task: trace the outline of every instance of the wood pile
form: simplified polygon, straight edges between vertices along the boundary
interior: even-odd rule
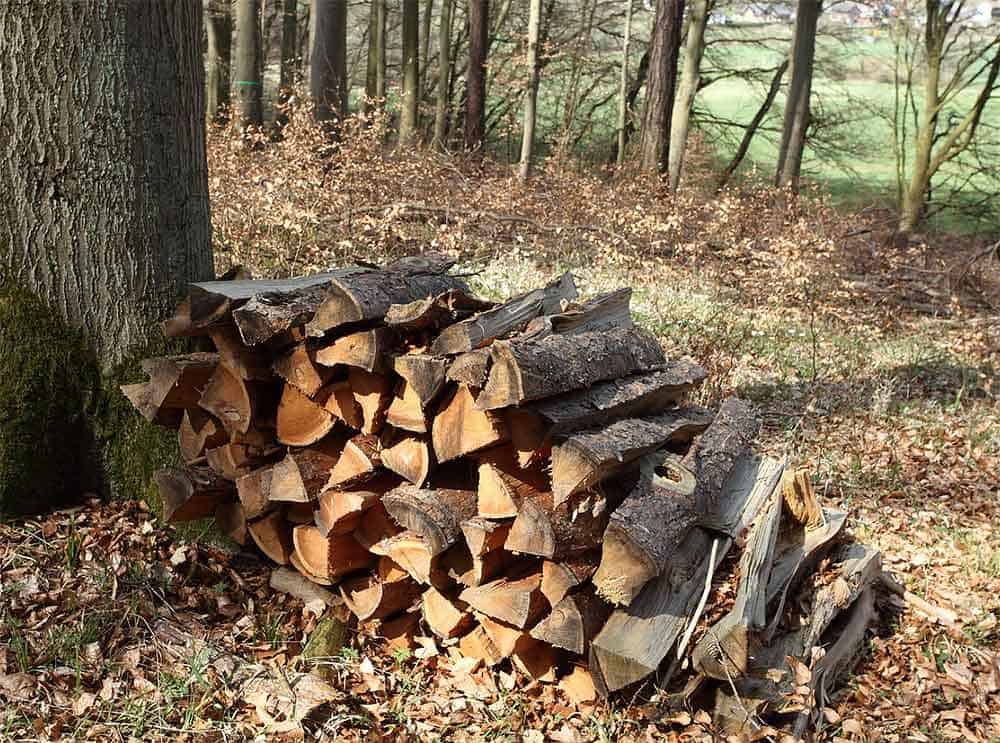
[[[749,403],[727,398],[715,413],[685,400],[707,374],[691,360],[667,360],[656,338],[631,322],[628,288],[580,301],[572,275],[498,305],[473,296],[445,256],[429,253],[380,267],[353,266],[305,278],[271,281],[229,280],[196,284],[163,329],[167,336],[208,336],[216,351],[146,360],[148,381],[122,389],[147,420],[177,429],[183,464],[157,473],[165,520],[177,521],[214,516],[221,530],[339,596],[359,621],[396,646],[428,633],[489,667],[508,661],[533,680],[557,682],[576,695],[624,690],[652,676],[662,687],[683,682],[683,697],[709,694],[719,719],[739,727],[751,716],[787,708],[794,695],[820,698],[855,657],[872,618],[871,586],[880,572],[879,553],[844,539],[845,514],[821,508],[804,473],[752,450],[759,424]],[[790,658],[809,664],[815,647],[828,649],[805,683]]]

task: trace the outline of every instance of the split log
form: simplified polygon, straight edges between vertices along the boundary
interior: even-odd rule
[[[434,585],[440,583],[440,572],[436,556],[432,554],[425,539],[415,532],[405,531],[386,540],[382,548],[387,556],[405,570],[417,582],[426,585]]]
[[[275,361],[272,366],[275,373],[308,397],[314,397],[319,391],[330,379],[333,371],[317,364],[319,353],[311,349],[305,342],[298,344]]]
[[[328,385],[318,392],[315,397],[317,403],[321,404],[325,410],[351,428],[358,430],[363,426],[362,412],[353,394],[348,380],[341,380]]]
[[[381,582],[388,583],[405,580],[409,581],[411,577],[407,571],[386,555],[380,556],[376,568],[376,575]]]
[[[591,492],[554,505],[552,493],[545,493],[536,498],[523,500],[508,535],[504,546],[508,551],[559,560],[576,553],[589,550],[600,545],[608,522],[608,502],[602,497]]]
[[[420,398],[404,379],[400,384],[386,412],[386,421],[396,428],[417,433],[427,433],[429,429],[428,418]]]
[[[328,607],[333,607],[341,605],[341,599],[332,592],[325,589],[315,583],[299,571],[283,567],[279,567],[272,571],[269,583],[271,589],[297,598],[307,605],[313,602],[320,602]]]
[[[385,639],[390,647],[412,649],[416,646],[415,638],[419,631],[420,614],[405,612],[381,622],[378,631],[379,636]]]
[[[264,554],[279,565],[289,564],[293,546],[292,529],[281,510],[271,511],[259,519],[248,523],[248,530],[254,541]]]
[[[291,525],[310,524],[314,524],[315,520],[313,509],[314,502],[307,502],[305,503],[286,503],[284,507],[285,518]]]
[[[371,478],[378,472],[381,465],[381,454],[377,438],[369,434],[359,434],[347,441],[340,452],[335,464],[329,472],[323,490],[352,488]]]
[[[615,691],[638,681],[655,671],[678,640],[696,609],[716,569],[734,543],[735,535],[741,534],[752,523],[777,486],[783,466],[781,462],[744,455],[730,473],[732,483],[725,483],[716,501],[715,520],[727,523],[727,532],[717,537],[699,526],[690,530],[679,548],[675,550],[661,574],[646,584],[627,609],[616,609],[591,645],[590,662],[595,681],[602,693]]]
[[[384,583],[375,576],[365,575],[340,583],[341,594],[347,606],[360,622],[384,618],[409,608],[421,593],[420,586],[411,580],[407,580]]]
[[[540,588],[551,606],[555,606],[566,596],[590,579],[596,570],[600,561],[601,554],[599,550],[592,550],[571,557],[561,562],[544,560],[542,564],[542,580]]]
[[[455,358],[447,368],[446,376],[448,380],[480,390],[486,383],[491,362],[490,348],[486,347],[461,354]]]
[[[234,494],[234,484],[204,466],[182,468],[172,467],[159,470],[153,476],[160,495],[163,520],[169,523],[196,520],[213,515],[220,502],[231,499]]]
[[[571,703],[578,705],[592,702],[597,699],[597,692],[595,688],[594,681],[589,670],[582,666],[574,665],[571,671],[558,681],[559,688]]]
[[[432,438],[435,455],[438,462],[443,463],[481,450],[503,442],[508,439],[508,432],[502,418],[494,413],[477,409],[476,402],[468,388],[460,385],[453,395],[435,416],[432,426]]]
[[[335,437],[328,437],[308,448],[289,451],[283,460],[273,466],[269,494],[270,500],[294,503],[309,503],[317,498],[327,482],[333,469],[339,460],[344,443]]]
[[[463,590],[458,597],[476,610],[488,616],[508,623],[518,628],[525,629],[534,624],[549,608],[548,603],[540,589],[542,573],[538,572],[522,578],[509,579],[505,578],[476,587],[470,587]]]
[[[467,587],[477,587],[489,582],[506,574],[512,574],[524,567],[524,563],[519,561],[515,556],[504,550],[500,549],[477,556],[471,557],[468,569],[456,577],[457,582]]]
[[[220,446],[206,450],[205,456],[208,466],[219,475],[234,482],[238,479],[263,463],[263,459],[268,453],[250,445],[238,443],[225,443]]]
[[[225,317],[254,298],[261,299],[278,295],[291,294],[328,283],[332,277],[344,270],[297,278],[274,280],[240,280],[214,281],[194,283],[190,285],[188,299],[191,322],[196,327],[205,327]],[[243,335],[247,335],[242,326],[241,318],[236,317],[237,324],[240,328]],[[276,302],[276,307],[285,308],[285,302]],[[248,340],[248,345],[254,345]]]
[[[277,437],[280,442],[292,446],[304,447],[316,443],[330,432],[336,421],[329,411],[290,384],[285,384],[277,411]]]
[[[478,409],[488,410],[515,405],[591,386],[595,383],[661,367],[666,363],[662,349],[654,336],[647,331],[633,327],[563,335],[557,334],[495,342],[491,347],[491,365],[488,381],[476,401]]]
[[[596,636],[612,612],[612,607],[591,592],[585,591],[566,596],[551,609],[553,610],[530,631],[531,636],[548,644],[578,654],[586,652],[592,639]]]
[[[728,613],[710,627],[691,653],[692,666],[710,677],[723,681],[744,675],[748,672],[751,656],[756,651],[754,635],[767,623],[767,587],[773,561],[782,507],[782,496],[776,489],[769,502],[753,525],[742,554],[738,570],[739,578],[734,605]]]
[[[370,480],[362,487],[350,490],[327,490],[320,494],[317,503],[317,509],[314,514],[316,525],[323,535],[345,533],[358,526],[363,515],[369,510],[380,504],[383,494],[399,485],[399,479],[390,474]]]
[[[236,486],[239,499],[243,507],[246,518],[253,519],[262,515],[273,507],[270,497],[272,467],[266,465],[236,479]]]
[[[455,597],[442,592],[431,586],[422,594],[421,609],[424,620],[430,630],[437,636],[445,640],[461,636],[471,629],[474,623],[473,616],[466,603]]]
[[[528,637],[527,633],[522,629],[516,628],[477,612],[475,617],[479,624],[486,632],[500,656],[504,658],[510,657],[514,652],[517,645],[523,638]]]
[[[821,527],[824,523],[824,515],[811,484],[810,475],[807,469],[801,468],[794,471],[786,470],[782,482],[782,491],[785,506],[791,516],[798,522],[808,528],[814,528]]]
[[[254,414],[259,413],[262,402],[261,396],[267,395],[260,384],[243,380],[235,371],[223,364],[219,364],[204,390],[197,404],[203,409],[214,415],[230,433],[246,433],[254,421]]]
[[[193,353],[184,355],[147,359],[142,362],[143,369],[149,378],[147,382],[120,386],[121,391],[147,420],[162,426],[176,427],[180,424],[183,409],[196,407],[205,387],[214,374],[219,361],[218,355],[213,353]]]
[[[293,530],[293,541],[295,553],[310,573],[324,578],[333,579],[348,573],[368,567],[373,561],[373,555],[366,549],[351,535],[331,535],[324,538],[318,528],[312,525],[298,525]]]
[[[330,367],[341,365],[360,368],[370,372],[383,371],[385,367],[385,359],[395,340],[395,335],[391,329],[385,326],[349,334],[336,339],[333,343],[318,350],[315,357],[318,364]]]
[[[717,500],[721,497],[723,487],[737,461],[748,451],[760,428],[760,424],[750,403],[736,398],[726,398],[711,424],[699,440],[689,467],[694,475],[696,482],[694,501],[699,512],[708,513],[715,509]]]
[[[477,557],[502,548],[511,527],[511,521],[504,522],[492,521],[478,516],[463,521],[460,526],[472,556]]]
[[[638,459],[648,453],[671,444],[680,444],[688,442],[712,423],[712,415],[704,408],[693,407],[674,409],[655,416],[620,420],[606,427],[590,429],[576,433],[554,444],[552,452],[552,488],[557,505],[574,493],[581,492],[620,470],[625,465]]]
[[[668,361],[663,369],[600,382],[589,388],[530,403],[518,412],[539,418],[534,424],[522,423],[525,427],[541,429],[537,436],[542,440],[587,428],[605,425],[619,419],[640,417],[662,412],[684,400],[689,392],[703,382],[707,374],[704,367],[684,359]]]
[[[534,499],[551,490],[551,486],[548,475],[542,467],[522,467],[517,460],[516,452],[513,446],[500,446],[481,452],[478,456],[478,478],[477,505],[478,515],[487,518],[504,518],[517,516],[519,505],[525,500]]]
[[[265,356],[261,351],[247,347],[244,343],[236,327],[229,323],[213,326],[208,329],[208,334],[220,357],[220,361],[239,375],[241,379],[248,380],[266,381],[272,379],[273,375]]]
[[[552,646],[536,640],[528,635],[523,635],[516,644],[511,657],[514,665],[518,670],[533,681],[548,683],[555,682],[558,665],[561,659],[559,650]]]
[[[238,502],[227,501],[217,505],[214,516],[217,528],[238,544],[246,545],[249,540],[249,533],[247,527],[247,522],[242,505]]]
[[[381,451],[381,461],[386,468],[399,475],[417,487],[421,487],[426,483],[434,464],[433,455],[430,444],[426,438],[414,436],[405,436]]]
[[[228,440],[228,435],[222,425],[212,416],[196,407],[192,407],[183,411],[178,432],[178,442],[181,455],[186,462],[190,463],[201,458],[206,450],[220,446]]]
[[[403,531],[390,516],[379,498],[378,502],[367,509],[364,517],[354,531],[355,538],[367,549],[378,555],[387,555],[386,551],[380,549],[378,545],[383,545],[389,540],[398,535]]]
[[[459,649],[463,656],[481,660],[486,666],[491,667],[496,665],[503,661],[504,657],[484,628],[480,624],[459,639]]]
[[[465,284],[460,279],[444,274],[455,261],[440,254],[427,253],[422,256],[403,258],[380,269],[371,269],[332,279],[327,296],[306,326],[309,336],[320,336],[333,329],[349,324],[383,319],[393,304],[403,304],[456,289],[467,291]]]
[[[177,306],[173,315],[160,323],[160,328],[164,337],[169,338],[201,336],[207,332],[203,329],[194,327],[191,318],[191,310],[190,299],[186,297]]]
[[[552,450],[552,441],[547,427],[541,418],[526,408],[518,407],[512,407],[502,411],[510,433],[511,446],[516,453],[516,461],[521,467],[526,468],[534,465],[543,464],[547,467],[550,463]]]
[[[531,321],[526,328],[525,335],[537,336],[553,333],[567,334],[598,331],[616,328],[628,328],[633,326],[629,307],[632,293],[631,288],[621,288],[613,291],[604,293],[584,302],[567,302],[559,312],[546,314]]]
[[[397,304],[390,306],[384,317],[384,323],[407,333],[418,331],[438,329],[461,321],[474,313],[492,309],[494,303],[477,298],[461,290],[450,290],[441,294],[416,300],[405,304]]]
[[[593,578],[599,595],[617,606],[628,606],[646,583],[664,571],[668,561],[698,519],[691,498],[695,486],[692,474],[680,465],[665,461],[659,467],[682,472],[681,476],[670,477],[653,472],[643,477],[621,505],[612,514],[603,537],[602,562]],[[650,454],[650,464],[664,457]]]
[[[439,554],[459,540],[462,535],[460,524],[466,519],[476,515],[476,497],[474,491],[444,488],[431,490],[418,488],[412,485],[402,485],[389,493],[383,498],[383,502],[390,515],[402,526],[417,533],[424,538],[432,556]]]
[[[386,411],[392,398],[392,391],[391,384],[385,376],[368,372],[359,368],[351,367],[348,376],[348,381],[356,403],[361,412],[362,422],[360,428],[363,433],[370,434],[378,433],[384,423]]]
[[[559,311],[561,301],[575,298],[577,293],[572,274],[566,272],[561,278],[543,288],[526,293],[497,307],[445,328],[431,345],[431,352],[437,355],[455,355],[471,351],[491,343],[494,339],[525,328],[529,322],[540,314]]]
[[[423,354],[405,354],[397,356],[393,359],[393,370],[406,382],[411,394],[415,395],[419,399],[421,406],[426,408],[439,394],[444,389],[446,372],[448,368],[447,360]]]
[[[289,561],[293,569],[302,575],[307,577],[310,582],[323,586],[332,586],[336,582],[328,578],[316,575],[310,572],[308,568],[303,564],[298,556],[293,549],[289,557]],[[343,603],[341,598],[339,604]]]

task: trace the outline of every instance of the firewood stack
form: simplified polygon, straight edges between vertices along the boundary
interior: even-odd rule
[[[217,351],[147,360],[149,381],[122,389],[147,420],[177,429],[184,465],[157,473],[165,520],[176,521],[214,516],[220,528],[241,544],[255,543],[266,556],[323,586],[335,586],[356,618],[396,645],[429,632],[491,667],[508,659],[532,679],[595,687],[603,695],[632,686],[659,670],[659,684],[684,671],[701,693],[712,683],[719,719],[766,711],[800,689],[785,657],[808,658],[844,610],[867,606],[856,642],[871,619],[871,587],[880,570],[878,553],[838,538],[846,516],[820,507],[805,475],[751,450],[759,425],[747,402],[727,398],[716,413],[684,401],[707,373],[692,361],[666,359],[656,338],[631,322],[628,288],[580,301],[571,275],[499,305],[473,297],[445,256],[430,253],[378,267],[354,266],[303,278],[273,281],[228,280],[196,284],[163,330],[169,336],[209,336]],[[813,575],[822,555],[837,579],[813,590]],[[846,661],[844,656],[825,669],[827,687]]]

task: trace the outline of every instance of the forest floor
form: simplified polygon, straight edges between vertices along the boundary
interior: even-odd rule
[[[938,235],[921,236],[905,249],[887,248],[889,214],[837,212],[814,193],[795,200],[768,190],[666,196],[651,182],[549,163],[527,189],[501,167],[429,154],[385,159],[374,140],[342,149],[336,159],[316,166],[308,133],[293,133],[284,144],[262,147],[249,158],[216,137],[210,147],[214,231],[219,270],[240,262],[259,275],[305,273],[354,257],[375,261],[428,247],[455,251],[474,288],[496,298],[538,285],[561,270],[574,270],[585,294],[630,284],[636,318],[659,335],[669,354],[691,356],[710,371],[697,401],[711,405],[730,393],[756,401],[765,421],[761,446],[809,467],[823,502],[848,509],[854,534],[882,550],[886,568],[913,593],[945,610],[936,620],[908,607],[886,621],[862,662],[825,711],[821,741],[1000,741],[1000,257],[995,246]],[[92,503],[36,520],[0,525],[0,740],[290,740],[303,732],[267,733],[254,702],[267,714],[300,672],[318,667],[336,690],[322,733],[332,740],[587,741],[713,740],[709,718],[692,710],[664,713],[648,689],[632,699],[576,705],[547,686],[527,686],[503,671],[465,673],[443,648],[430,643],[415,652],[388,654],[369,638],[357,637],[330,659],[304,661],[298,654],[317,620],[313,609],[268,589],[266,564],[202,531],[162,526],[144,503]]]

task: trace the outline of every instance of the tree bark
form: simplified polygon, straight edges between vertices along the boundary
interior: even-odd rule
[[[366,60],[365,100],[363,106],[363,112],[370,113],[376,106],[375,102],[378,98],[377,85],[379,74],[380,51],[378,45],[380,36],[379,27],[381,0],[373,0],[369,9],[368,46]]]
[[[227,117],[230,103],[230,69],[232,22],[228,2],[213,2],[209,0],[205,5],[205,17],[207,44],[206,57],[206,115],[208,123],[224,123]]]
[[[283,4],[280,69],[279,70],[279,92],[281,101],[286,102],[290,91],[295,82],[298,24],[297,10],[298,6],[298,0],[282,0]]]
[[[436,103],[434,137],[434,142],[437,147],[444,148],[447,141],[450,99],[451,43],[451,35],[452,13],[454,0],[442,0],[439,30],[439,41],[438,60],[439,68],[436,92]]]
[[[801,166],[807,131],[810,120],[810,100],[817,26],[823,0],[799,0],[797,12],[792,54],[792,72],[784,116],[782,140],[779,153],[775,182],[778,187],[790,187],[793,191],[798,189]]]
[[[419,94],[422,99],[425,95],[428,88],[427,81],[427,77],[429,72],[430,58],[430,39],[431,25],[433,13],[434,0],[426,0],[423,15],[421,18],[420,41],[420,77]]]
[[[709,0],[693,0],[690,9],[686,44],[684,50],[684,61],[681,78],[672,112],[669,146],[668,169],[668,183],[671,191],[676,191],[680,183],[690,124],[690,118],[695,96],[699,87],[700,77],[700,67],[705,45],[705,33],[708,17]]]
[[[0,132],[3,197],[0,204],[0,367],[5,378],[21,380],[0,393],[0,511],[36,510],[91,490],[133,497],[148,486],[152,469],[160,465],[145,421],[123,422],[127,403],[116,387],[125,380],[123,362],[150,343],[152,323],[169,314],[187,283],[212,274],[205,151],[204,70],[201,41],[202,7],[197,0],[85,3],[67,1],[47,3],[42,13],[35,4],[0,3]],[[57,328],[66,326],[62,338],[52,338]]]
[[[234,73],[238,113],[238,122],[241,128],[261,126],[263,122],[262,101],[262,65],[260,23],[260,0],[235,0],[236,14],[236,27]]]
[[[620,81],[620,95],[618,116],[616,164],[620,167],[624,163],[627,140],[626,126],[628,111],[628,66],[631,38],[632,12],[633,0],[625,0],[626,12],[622,53],[622,59]]]
[[[539,81],[538,54],[539,33],[541,10],[541,0],[531,0],[529,14],[527,62],[529,70],[529,78],[525,96],[523,123],[523,131],[519,177],[522,183],[527,181],[530,174],[534,139],[536,116],[536,104]]]
[[[412,145],[417,137],[419,93],[420,80],[419,74],[419,0],[403,0],[402,41],[403,75],[402,106],[399,136],[401,145]]]
[[[310,90],[315,106],[315,116],[318,122],[327,124],[331,133],[336,133],[336,125],[348,112],[347,93],[346,43],[347,33],[347,0],[313,0],[313,20],[314,26],[310,66]]]
[[[466,79],[465,146],[467,151],[480,151],[484,144],[485,130],[486,63],[489,28],[489,0],[469,0],[468,7],[469,41],[469,52]]]
[[[386,92],[386,0],[375,0],[377,7],[377,33],[376,54],[378,61],[376,80],[376,96],[379,100],[384,101]]]
[[[651,44],[648,82],[640,150],[640,165],[644,171],[657,173],[665,171],[667,166],[670,130],[683,17],[684,0],[658,0]]]

